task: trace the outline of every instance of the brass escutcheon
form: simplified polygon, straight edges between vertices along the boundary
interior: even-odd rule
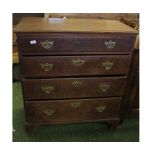
[[[105,92],[110,88],[110,84],[103,83],[99,85],[99,88],[103,91],[101,92]]]
[[[110,41],[105,41],[105,46],[109,49],[111,49],[115,47],[116,45],[116,41],[108,40]]]
[[[73,60],[72,59],[72,63],[76,66],[82,66],[85,62],[85,60],[77,59]]]
[[[77,87],[77,88],[81,86],[82,85],[82,81],[80,81],[76,80],[72,82],[73,87]]]
[[[42,112],[48,116],[52,116],[55,111],[56,110],[50,109],[52,110],[47,110]]]
[[[114,63],[113,62],[105,61],[107,62],[102,62],[102,66],[107,70],[110,70],[112,67]]]
[[[47,94],[49,94],[55,90],[54,86],[43,86],[41,87],[43,92]]]
[[[46,40],[47,41],[42,41],[40,42],[42,47],[48,50],[49,49],[52,47],[53,47],[54,43],[54,41],[50,41]]]
[[[80,107],[81,103],[79,102],[72,102],[71,105],[74,109],[75,107],[75,109]]]
[[[96,110],[99,112],[103,112],[106,108],[106,106],[98,106],[100,107],[96,107]]]
[[[53,64],[45,63],[44,64],[40,64],[42,69],[47,72],[48,71],[50,71],[53,67],[54,65]]]

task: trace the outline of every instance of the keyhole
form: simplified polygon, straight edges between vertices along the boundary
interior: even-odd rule
[[[79,40],[78,42],[79,46],[81,43]]]

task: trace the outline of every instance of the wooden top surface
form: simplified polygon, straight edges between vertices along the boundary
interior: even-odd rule
[[[15,28],[15,32],[73,32],[98,33],[112,32],[125,33],[138,33],[137,31],[130,27],[124,24],[119,21],[115,20],[111,20],[95,19],[80,19],[70,18],[66,19],[60,18],[49,18],[31,17],[26,17],[21,20],[21,21]]]

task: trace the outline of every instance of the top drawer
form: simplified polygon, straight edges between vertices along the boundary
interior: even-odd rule
[[[134,44],[135,38],[132,38],[124,36],[111,35],[83,34],[56,34],[58,35],[52,34],[39,34],[35,34],[27,35],[23,35],[18,38],[19,47],[22,54],[25,55],[47,55],[76,54],[80,53],[81,54],[100,54],[107,53],[105,54],[121,53],[119,54],[129,53],[132,51]]]

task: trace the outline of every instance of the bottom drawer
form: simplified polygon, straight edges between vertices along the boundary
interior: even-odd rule
[[[114,97],[112,98],[106,98],[86,99],[79,99],[71,100],[73,99],[67,100],[60,100],[40,101],[27,101],[25,102],[26,114],[26,121],[29,123],[38,123],[42,124],[51,123],[74,122],[79,121],[91,121],[114,118],[118,118],[119,116],[119,111],[120,107],[121,99],[120,97]]]

